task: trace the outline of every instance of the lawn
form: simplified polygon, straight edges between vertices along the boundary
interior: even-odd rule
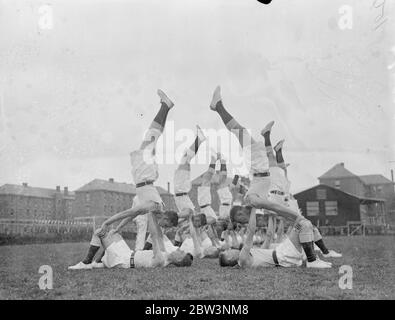
[[[88,243],[76,243],[0,246],[0,299],[395,299],[395,238],[391,236],[373,236],[357,237],[326,237],[327,246],[343,253],[343,258],[333,260],[334,268],[325,270],[314,270],[303,268],[264,268],[252,270],[244,270],[219,267],[217,259],[194,261],[193,267],[185,268],[170,267],[163,269],[152,269],[67,271],[67,266],[78,262],[85,254]],[[41,276],[38,272],[40,265],[50,265],[53,269],[53,290],[40,290],[38,284]],[[340,275],[339,270],[340,265],[351,265],[353,272],[353,289],[341,290],[338,285]]]

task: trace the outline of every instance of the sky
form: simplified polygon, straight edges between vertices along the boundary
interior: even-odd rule
[[[393,5],[390,1],[356,0],[273,0],[269,6],[253,0],[173,0],[115,1],[105,0],[52,0],[44,1],[0,0],[0,184],[11,183],[53,188],[58,185],[74,190],[96,178],[132,182],[129,153],[138,147],[144,133],[160,106],[156,90],[161,87],[176,104],[169,114],[164,134],[158,143],[159,185],[166,187],[168,181],[172,185],[174,171],[182,150],[192,142],[196,124],[200,125],[208,137],[192,167],[193,179],[207,169],[209,154],[219,149],[229,161],[229,173],[246,173],[236,139],[227,133],[221,120],[209,107],[212,91],[221,84],[224,104],[232,115],[257,138],[261,129],[271,120],[275,121],[272,133],[273,143],[285,138],[284,154],[294,192],[317,184],[317,178],[337,163],[344,162],[347,169],[357,174],[382,174],[389,178],[391,168],[395,168],[394,135],[394,65],[395,59]],[[342,8],[345,4],[351,9],[346,17]]]

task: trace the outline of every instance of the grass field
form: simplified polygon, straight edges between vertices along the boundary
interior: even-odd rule
[[[98,270],[76,271],[68,271],[66,266],[78,262],[85,254],[88,243],[45,244],[17,246],[0,246],[0,299],[7,299],[395,299],[395,238],[390,236],[371,236],[367,237],[326,237],[327,246],[343,252],[343,258],[333,260],[334,268],[326,270],[314,270],[303,268],[268,268],[252,270],[244,270],[219,267],[217,260],[206,260],[194,261],[193,267],[185,268],[168,267],[164,269]],[[40,290],[37,284],[41,275],[38,271],[41,265],[50,265],[53,269],[53,290]],[[340,265],[350,265],[353,269],[353,290],[341,290],[338,285],[340,275],[339,270]]]

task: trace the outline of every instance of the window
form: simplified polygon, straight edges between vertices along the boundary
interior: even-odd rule
[[[13,216],[14,214],[14,210],[12,209],[10,209],[10,215]]]
[[[340,188],[340,180],[336,180],[335,182],[335,186],[336,188]]]
[[[381,186],[377,186],[377,192],[380,193],[383,191],[383,187]]]
[[[317,189],[316,192],[316,196],[317,200],[325,200],[327,197],[326,189]]]
[[[89,204],[90,200],[90,194],[88,193],[87,192],[85,198],[86,202],[88,202]]]
[[[326,216],[334,216],[338,214],[338,206],[337,201],[326,201],[325,204],[325,212]]]
[[[319,202],[317,201],[313,202],[306,202],[306,212],[307,216],[318,216],[319,214]]]

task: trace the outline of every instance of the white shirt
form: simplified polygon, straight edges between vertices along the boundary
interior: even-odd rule
[[[177,193],[188,193],[191,189],[190,171],[177,169],[175,172],[174,177],[174,192]]]
[[[263,142],[259,141],[252,144],[243,148],[244,157],[246,165],[249,170],[251,175],[255,173],[260,173],[265,172],[269,170],[269,161],[266,153],[266,149]]]
[[[152,149],[147,148],[143,150],[138,150],[131,152],[130,157],[131,157],[132,173],[133,178],[135,183],[136,184],[147,181],[156,181],[158,177],[158,166],[155,161],[155,157],[152,153]]]
[[[232,194],[230,191],[228,186],[221,188],[217,190],[217,191],[220,201],[221,204],[226,203],[230,205],[231,204],[233,199]]]
[[[198,194],[198,202],[199,206],[210,205],[211,203],[211,190],[210,186],[199,186],[197,190]]]

